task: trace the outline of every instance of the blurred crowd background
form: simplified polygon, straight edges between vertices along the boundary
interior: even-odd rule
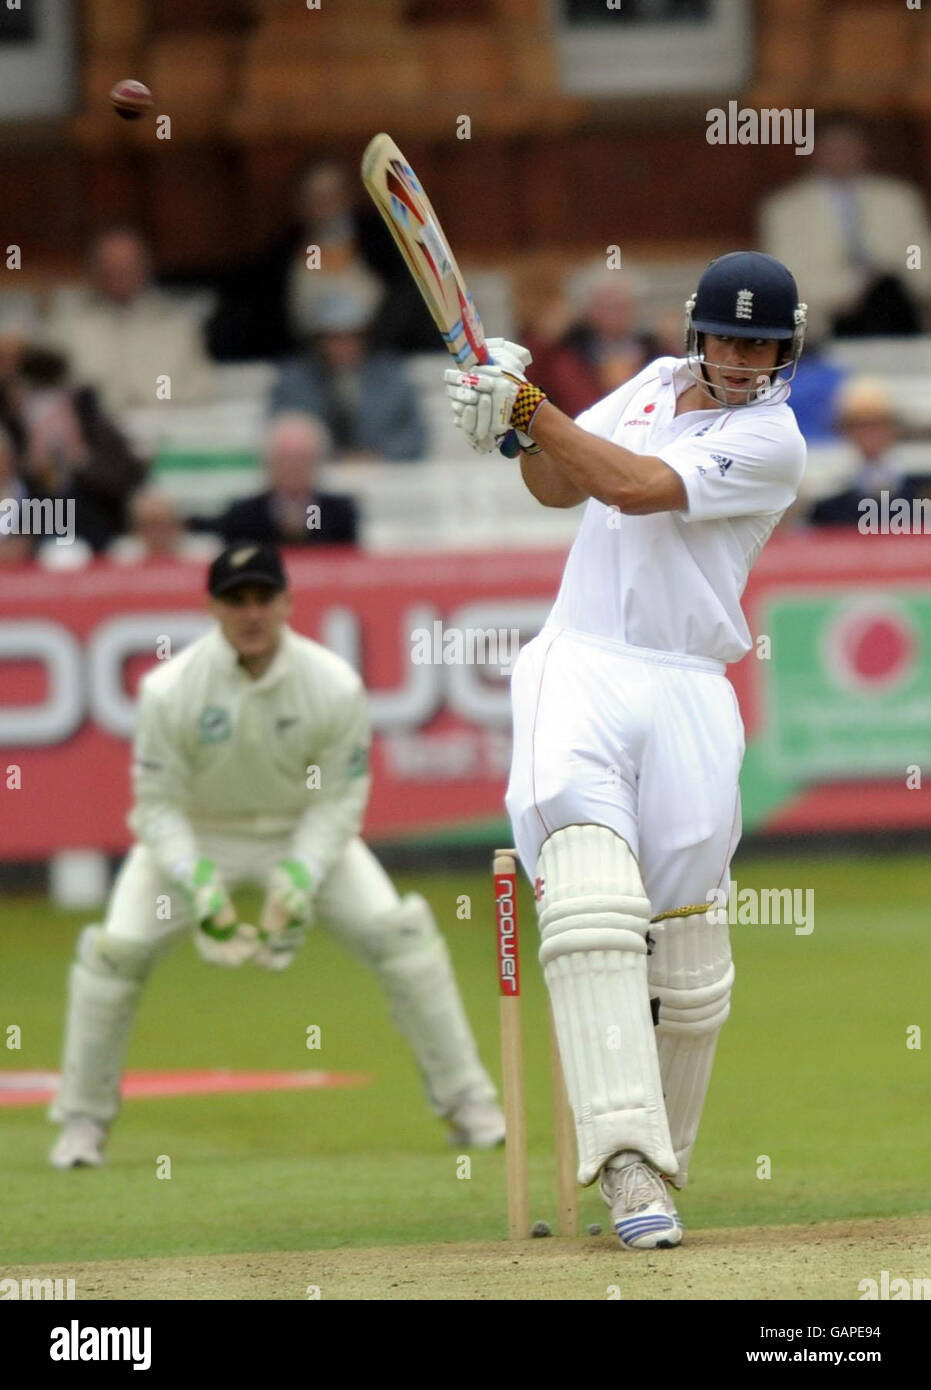
[[[533,378],[573,416],[662,353],[682,354],[682,304],[711,256],[747,246],[769,251],[791,265],[809,309],[809,343],[790,397],[812,451],[804,492],[783,527],[856,526],[863,497],[931,495],[931,230],[928,219],[931,38],[927,16],[898,2],[746,3],[742,80],[725,88],[579,96],[560,75],[561,26],[590,24],[595,7],[538,0],[488,0],[465,7],[419,0],[326,0],[318,12],[294,0],[87,0],[72,5],[71,108],[56,117],[8,118],[0,127],[7,267],[0,274],[0,498],[74,497],[78,542],[70,548],[0,533],[0,565],[83,565],[102,553],[126,565],[172,556],[203,561],[225,540],[253,537],[294,545],[355,545],[374,549],[487,544],[506,512],[511,543],[562,540],[577,518],[545,513],[520,492],[512,464],[473,456],[451,426],[442,389],[447,358],[401,260],[358,180],[359,157],[371,133],[388,128],[417,168],[449,233],[489,331],[523,341],[534,354]],[[814,150],[800,157],[791,146],[709,145],[706,112],[729,102],[813,111]],[[669,21],[670,43],[712,21],[717,4],[647,0],[621,9],[612,35]],[[151,84],[155,114],[130,126],[106,105],[109,85],[128,75]],[[622,267],[605,268],[612,246]]]

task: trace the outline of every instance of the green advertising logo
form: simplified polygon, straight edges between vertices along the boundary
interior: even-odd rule
[[[772,661],[760,663],[763,706],[757,758],[770,776],[806,782],[905,774],[906,766],[931,760],[931,598],[907,592],[847,591],[837,595],[784,596],[774,600],[761,616],[760,627],[772,637]]]

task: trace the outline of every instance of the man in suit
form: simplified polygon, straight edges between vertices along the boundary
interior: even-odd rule
[[[931,230],[922,194],[906,182],[869,171],[870,147],[865,128],[856,117],[838,116],[823,123],[817,131],[810,172],[764,200],[760,214],[761,248],[794,266],[802,294],[809,306],[809,330],[818,336],[828,331],[836,336],[894,336],[921,332],[922,309],[931,299],[931,259],[922,267],[908,268],[908,247],[927,248],[931,241]]]
[[[317,469],[328,448],[328,436],[320,422],[310,414],[288,413],[275,417],[271,423],[266,447],[265,464],[270,487],[261,493],[232,503],[219,517],[201,523],[198,529],[207,529],[219,535],[229,544],[237,540],[251,540],[281,545],[314,545],[355,544],[357,540],[358,516],[354,500],[348,495],[318,493],[315,486]]]

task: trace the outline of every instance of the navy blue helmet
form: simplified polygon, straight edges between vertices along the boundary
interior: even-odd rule
[[[760,252],[740,251],[724,255],[711,262],[702,274],[697,289],[685,305],[686,352],[690,359],[704,360],[698,334],[711,333],[720,336],[785,340],[789,348],[776,369],[788,382],[793,377],[802,351],[807,319],[807,306],[799,301],[796,281],[786,266],[776,258]]]

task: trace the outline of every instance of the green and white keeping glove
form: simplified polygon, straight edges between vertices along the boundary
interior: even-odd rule
[[[279,861],[270,874],[260,921],[260,945],[253,957],[255,963],[263,968],[278,971],[288,968],[305,939],[313,918],[312,898],[314,887],[312,876],[304,863],[295,859]]]
[[[179,879],[178,884],[184,894],[195,923],[194,942],[199,955],[208,963],[234,968],[241,965],[252,956],[258,943],[259,935],[254,926],[237,921],[235,908],[212,860],[202,857],[196,863],[190,873]]]

